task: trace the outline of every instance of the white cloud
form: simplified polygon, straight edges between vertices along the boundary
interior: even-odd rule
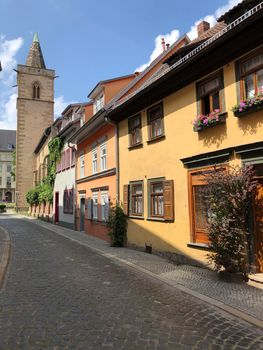
[[[16,129],[16,101],[17,95],[14,91],[12,87],[15,83],[16,74],[13,70],[17,64],[15,57],[23,44],[23,40],[21,37],[11,40],[7,40],[5,35],[0,35],[0,58],[3,70],[0,74],[0,129]]]
[[[8,100],[0,105],[0,108],[2,116],[0,116],[0,129],[8,129],[15,130],[16,128],[16,115],[17,117],[16,104],[17,94],[15,93],[10,95]]]
[[[169,33],[164,35],[160,34],[155,38],[155,47],[150,56],[150,58],[148,62],[142,65],[135,70],[136,71],[140,72],[142,71],[150,65],[162,52],[162,46],[161,41],[162,43],[162,38],[164,38],[165,42],[171,45],[178,40],[179,36],[179,30],[175,29],[176,30],[173,30]]]
[[[69,102],[65,101],[65,99],[63,95],[59,95],[61,96],[55,97],[54,101],[55,103],[54,108],[54,112],[55,118],[59,117],[65,108],[70,104],[74,103],[76,102]]]
[[[214,26],[216,22],[217,17],[218,18],[227,11],[242,1],[243,0],[228,0],[227,4],[222,6],[215,10],[214,14],[211,14],[207,15],[203,18],[201,18],[194,23],[191,27],[187,34],[191,40],[192,40],[197,37],[197,33],[196,26],[203,20],[209,22],[211,26]],[[155,58],[159,56],[162,52],[162,48],[161,41],[162,38],[165,38],[165,42],[170,44],[171,46],[179,37],[179,32],[176,28],[169,33],[164,35],[158,35],[155,39],[155,47],[151,54],[148,62],[138,67],[135,71],[141,72],[145,69],[152,63]]]

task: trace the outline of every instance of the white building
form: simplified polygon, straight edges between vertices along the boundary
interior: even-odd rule
[[[12,175],[13,167],[13,153],[15,149],[16,141],[16,130],[0,130],[0,201],[9,202],[15,202],[15,189],[16,185],[14,179]]]
[[[62,116],[56,120],[53,126],[58,130],[57,136],[63,141],[64,145],[60,162],[57,166],[57,172],[55,180],[54,188],[53,211],[54,222],[62,226],[74,229],[75,225],[74,219],[75,215],[75,155],[76,149],[75,145],[68,144],[67,140],[79,129],[84,120],[85,108],[86,104],[82,103],[71,104],[62,112]]]

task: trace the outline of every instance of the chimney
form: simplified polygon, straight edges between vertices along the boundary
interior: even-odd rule
[[[165,50],[165,40],[163,37],[161,43],[162,45],[162,49],[164,53]]]
[[[168,42],[166,45],[166,50],[168,50],[170,46],[170,44]]]
[[[197,30],[198,36],[199,37],[205,32],[210,29],[210,24],[208,23],[209,22],[204,21],[200,22],[197,26]]]

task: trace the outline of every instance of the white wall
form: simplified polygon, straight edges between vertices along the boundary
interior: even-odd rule
[[[59,222],[64,222],[74,224],[74,220],[75,204],[73,199],[73,214],[71,214],[63,213],[63,200],[64,190],[67,189],[72,189],[73,187],[74,191],[73,198],[75,198],[75,167],[74,167],[72,168],[71,168],[56,174],[56,177],[54,186],[53,215],[55,212],[55,192],[59,192]]]

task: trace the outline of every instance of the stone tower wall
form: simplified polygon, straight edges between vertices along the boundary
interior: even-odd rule
[[[18,87],[17,112],[17,148],[16,152],[17,156],[16,173],[16,204],[18,210],[25,210],[29,207],[26,201],[26,193],[34,186],[33,181],[34,159],[34,151],[45,129],[53,123],[54,109],[54,78],[55,74],[54,70],[50,70],[18,65],[17,83]],[[38,81],[40,88],[40,99],[33,99],[33,84]]]

